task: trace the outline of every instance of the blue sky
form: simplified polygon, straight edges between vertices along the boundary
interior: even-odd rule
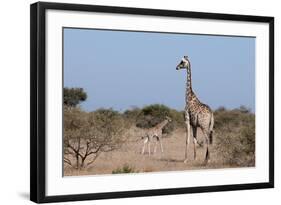
[[[115,31],[88,29],[76,29],[64,28],[64,87],[82,87],[88,93],[88,99],[80,105],[84,110],[91,111],[100,108],[112,108],[121,112],[134,106],[141,107],[159,102],[177,110],[183,110],[185,103],[185,92],[186,70],[176,70],[176,66],[184,55],[188,55],[191,62],[192,74],[192,83],[193,89],[199,99],[204,103],[215,109],[221,106],[231,109],[244,105],[255,111],[255,38],[247,37],[239,37],[181,34]]]

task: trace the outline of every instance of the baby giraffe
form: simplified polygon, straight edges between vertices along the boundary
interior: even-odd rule
[[[146,144],[148,144],[148,153],[150,157],[150,144],[153,140],[154,138],[156,139],[153,153],[156,153],[157,145],[157,140],[160,145],[161,149],[162,154],[163,153],[162,136],[162,131],[165,125],[172,121],[171,118],[170,118],[166,116],[165,119],[165,120],[153,127],[148,129],[146,132],[145,136],[143,137],[144,141],[144,144],[142,150],[142,154],[144,154]]]

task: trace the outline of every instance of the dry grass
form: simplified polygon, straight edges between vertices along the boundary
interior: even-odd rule
[[[215,122],[213,139],[213,143],[210,147],[210,161],[206,164],[204,160],[206,148],[197,146],[197,158],[193,161],[193,142],[189,145],[188,149],[189,163],[183,163],[185,152],[185,138],[184,119],[182,113],[178,111],[172,110],[162,105],[148,106],[142,109],[136,109],[128,111],[123,114],[109,110],[102,113],[113,113],[121,120],[114,124],[113,121],[108,119],[107,115],[101,117],[93,120],[94,124],[86,128],[91,128],[96,125],[102,131],[93,133],[100,137],[109,135],[104,132],[105,123],[97,124],[97,122],[109,122],[105,124],[110,126],[107,128],[114,134],[110,142],[116,143],[116,149],[112,149],[107,152],[101,151],[95,161],[91,164],[80,169],[76,169],[65,163],[64,172],[65,176],[82,175],[110,174],[115,173],[130,173],[135,172],[139,173],[148,172],[173,171],[200,169],[208,169],[238,167],[248,167],[255,166],[255,115],[243,106],[237,109],[227,110],[224,108],[217,109],[214,113],[215,117]],[[141,122],[143,123],[150,119],[149,123],[159,120],[168,115],[171,117],[174,123],[163,136],[163,143],[164,153],[160,153],[160,146],[155,154],[148,156],[147,149],[144,155],[141,154],[143,143],[142,137],[144,137],[146,130],[137,126]],[[197,138],[199,143],[204,141],[201,130],[198,127]],[[125,125],[123,131],[117,134],[114,130],[121,127],[123,120]],[[90,115],[85,112],[77,116],[78,122],[80,122],[84,115]],[[84,134],[85,130],[79,128],[73,133]],[[141,115],[145,111],[149,111],[149,115]],[[91,161],[94,156],[90,155],[88,160]],[[116,142],[117,137],[123,140]],[[74,158],[70,158],[72,165]],[[83,143],[81,147],[87,147]],[[152,151],[154,146],[152,143],[151,149]],[[72,122],[73,118],[68,118]],[[94,135],[89,132],[89,136]],[[99,142],[94,140],[93,143]],[[97,115],[97,111],[93,114]]]
[[[219,153],[214,149],[214,145],[210,146],[211,159],[208,165],[204,164],[204,159],[205,147],[197,147],[197,156],[196,160],[193,160],[193,144],[189,144],[189,152],[190,160],[187,164],[183,163],[184,159],[185,141],[185,131],[181,128],[176,129],[171,133],[163,136],[163,143],[164,153],[161,153],[159,146],[155,155],[148,156],[147,152],[142,156],[141,151],[143,144],[141,137],[144,131],[142,128],[131,127],[126,134],[127,140],[120,149],[101,154],[92,165],[80,170],[74,169],[66,165],[64,171],[65,176],[78,175],[112,174],[112,171],[120,169],[125,166],[129,166],[135,172],[151,172],[184,170],[199,169],[207,169],[220,168],[235,167],[235,165],[230,165],[223,163]],[[198,133],[198,140],[203,142],[202,134],[199,128]],[[214,135],[214,140],[217,138]]]

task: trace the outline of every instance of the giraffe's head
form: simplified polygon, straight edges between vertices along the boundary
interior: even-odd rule
[[[173,120],[169,117],[167,116],[165,117],[168,122],[171,122]]]
[[[179,64],[177,65],[176,70],[185,69],[191,68],[190,67],[190,62],[188,58],[188,56],[184,56],[181,60]]]

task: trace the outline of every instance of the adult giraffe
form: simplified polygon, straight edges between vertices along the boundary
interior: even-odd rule
[[[176,68],[178,70],[183,69],[187,69],[187,81],[186,85],[185,104],[186,102],[185,111],[186,134],[185,158],[184,163],[188,161],[187,154],[188,145],[190,140],[190,127],[192,127],[193,133],[194,155],[194,160],[196,157],[196,148],[195,143],[197,143],[197,128],[200,127],[204,135],[205,139],[206,146],[205,161],[206,162],[210,159],[209,146],[212,142],[213,129],[214,123],[214,118],[213,113],[209,106],[200,102],[196,96],[192,89],[191,76],[191,64],[187,56],[184,56],[179,63]]]

